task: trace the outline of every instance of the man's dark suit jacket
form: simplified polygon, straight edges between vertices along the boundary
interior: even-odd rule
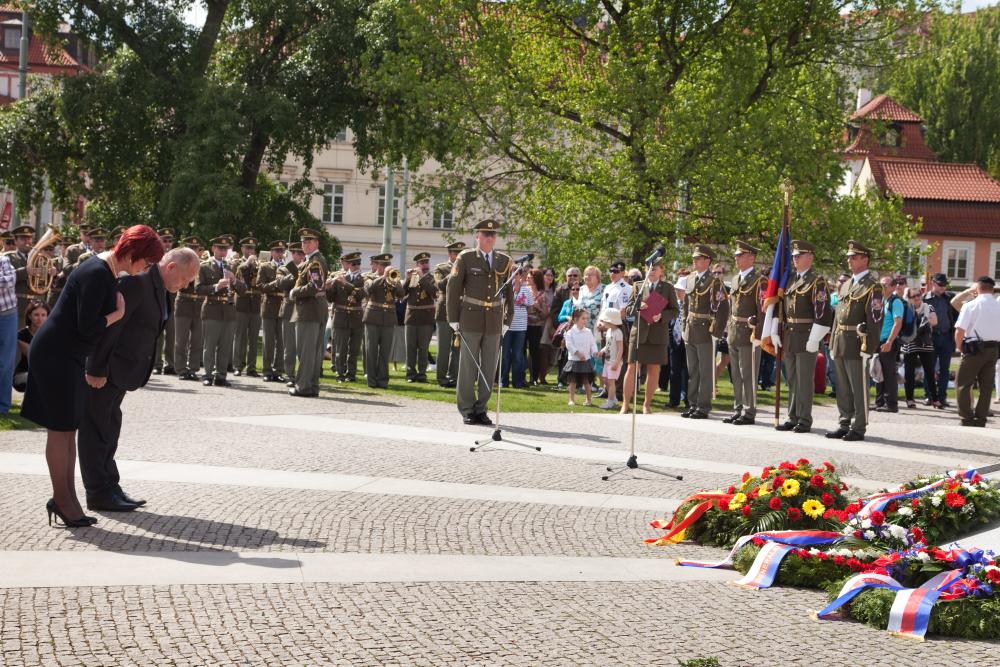
[[[153,368],[156,340],[165,327],[171,308],[158,266],[154,264],[147,272],[138,275],[122,277],[119,281],[119,291],[125,300],[125,314],[122,319],[107,329],[91,355],[87,359],[86,372],[96,377],[107,377],[110,384],[129,391],[140,388],[148,382]]]

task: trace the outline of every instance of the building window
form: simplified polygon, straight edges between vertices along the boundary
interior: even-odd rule
[[[21,32],[20,28],[6,28],[3,32],[3,48],[6,49],[18,50],[20,47],[20,42]]]
[[[337,143],[343,143],[347,142],[347,130],[346,128],[337,132],[332,140]]]
[[[343,224],[344,186],[341,184],[325,184],[324,187],[322,222],[328,224]]]
[[[379,186],[379,201],[376,221],[375,222],[376,225],[382,225],[384,220],[386,199],[385,190],[385,185]],[[401,195],[398,188],[394,193],[393,219],[392,217],[393,226],[398,226],[399,217],[399,213],[401,205]]]
[[[901,127],[895,124],[893,124],[885,129],[880,142],[883,147],[900,147],[901,131]]]
[[[992,243],[990,247],[990,260],[991,264],[990,269],[990,275],[994,277],[994,280],[1000,282],[1000,243]]]
[[[967,284],[971,282],[974,268],[974,243],[964,242],[944,242],[942,250],[942,271],[948,276],[949,280]]]
[[[451,194],[446,192],[436,192],[433,200],[432,221],[432,227],[440,229],[452,229],[454,221],[454,213],[453,198]]]

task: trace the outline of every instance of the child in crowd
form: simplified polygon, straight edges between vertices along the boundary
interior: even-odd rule
[[[600,315],[600,323],[605,331],[604,336],[605,344],[598,355],[604,360],[602,374],[603,384],[607,390],[607,401],[599,407],[603,409],[613,409],[618,405],[616,393],[616,382],[619,377],[623,356],[623,334],[620,329],[622,322],[619,309],[609,308]]]
[[[589,314],[584,308],[577,308],[572,314],[573,326],[565,333],[564,338],[568,359],[564,368],[567,375],[569,386],[569,398],[568,405],[575,406],[575,399],[576,387],[579,382],[585,389],[586,399],[585,406],[592,406],[592,383],[594,374],[591,359],[598,351],[593,332],[588,328],[589,320]]]

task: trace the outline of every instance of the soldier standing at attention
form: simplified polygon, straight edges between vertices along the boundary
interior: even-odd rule
[[[263,356],[262,363],[263,381],[268,382],[281,382],[284,369],[282,320],[279,315],[284,293],[277,288],[278,270],[284,264],[285,244],[281,241],[274,241],[269,245],[270,257],[268,261],[260,263],[257,279],[258,290],[261,296],[260,316],[263,332]]]
[[[406,310],[404,322],[407,359],[406,382],[427,383],[426,371],[430,341],[434,333],[435,301],[437,290],[434,278],[430,270],[430,253],[422,252],[412,257],[417,267],[406,272]]]
[[[506,282],[513,267],[511,257],[494,250],[499,223],[492,219],[486,219],[475,225],[476,248],[463,251],[457,258],[448,282],[447,301],[448,320],[452,328],[462,338],[457,386],[457,406],[465,424],[492,425],[487,409],[497,368],[501,338],[513,319],[513,290]]]
[[[173,375],[177,374],[174,357],[175,343],[175,331],[173,313],[171,308],[163,331],[157,339],[154,357],[155,362],[154,369],[154,374]],[[174,237],[172,229],[160,229],[158,234],[165,253],[174,248]],[[175,300],[175,294],[167,292],[167,299]]]
[[[239,376],[258,377],[256,366],[259,333],[261,328],[261,312],[262,294],[256,286],[260,263],[256,254],[257,241],[253,238],[245,238],[240,241],[241,257],[237,260],[233,270],[239,275],[246,288],[244,292],[236,296],[237,319],[235,329],[234,352],[234,375]]]
[[[230,246],[227,238],[218,237],[211,240],[212,258],[202,263],[195,284],[195,292],[205,298],[201,311],[203,334],[203,364],[205,372],[203,382],[204,386],[230,387],[231,383],[226,379],[227,369],[232,352],[236,317],[234,294],[245,290],[245,286],[226,264],[225,258]]]
[[[877,353],[885,301],[880,286],[869,270],[869,249],[857,242],[850,239],[846,255],[852,278],[842,284],[838,292],[838,300],[830,345],[830,355],[835,359],[837,382],[837,402],[839,414],[839,428],[826,434],[826,438],[838,438],[847,441],[864,441],[868,417],[868,360]]]
[[[715,258],[714,252],[706,245],[696,244],[692,253],[694,271],[688,276],[682,334],[685,345],[689,378],[688,383],[688,396],[690,407],[682,413],[682,418],[707,419],[711,411],[714,385],[715,357],[715,346],[713,337],[720,337],[725,329],[729,311],[728,297],[723,280],[708,270]]]
[[[833,319],[833,310],[826,280],[813,270],[814,245],[802,240],[792,240],[792,260],[795,273],[790,278],[784,294],[784,304],[781,325],[783,331],[781,341],[789,393],[787,417],[785,422],[775,427],[778,431],[792,431],[796,433],[806,433],[811,431],[815,365],[820,344],[830,329]]]
[[[388,367],[397,319],[395,307],[395,301],[405,296],[405,289],[398,275],[393,281],[387,274],[387,268],[392,259],[392,254],[384,253],[371,257],[372,267],[376,275],[365,281],[364,288],[368,300],[363,317],[365,341],[367,383],[370,388],[388,388],[389,372]]]
[[[292,321],[295,325],[295,335],[299,366],[294,386],[289,389],[289,395],[303,397],[318,397],[325,343],[323,335],[329,311],[326,294],[327,290],[328,264],[319,249],[320,233],[307,227],[299,230],[300,239],[305,258],[299,267],[295,285],[289,293],[294,303]]]
[[[330,293],[333,305],[333,325],[335,346],[334,355],[334,371],[339,382],[355,382],[357,378],[357,362],[364,332],[363,316],[365,289],[365,280],[360,271],[361,259],[361,252],[351,252],[342,256],[341,260],[345,269],[337,275]]]
[[[192,282],[179,290],[176,296],[172,319],[174,330],[174,359],[180,380],[198,381],[197,370],[201,367],[202,347],[202,330],[201,309],[204,302],[204,297],[195,293],[195,284]],[[188,237],[182,240],[182,245],[191,249],[201,255],[201,241],[195,237]]]
[[[730,369],[734,394],[734,413],[722,421],[738,425],[754,424],[756,413],[756,379],[760,358],[759,341],[763,323],[762,296],[766,292],[767,280],[754,266],[759,249],[739,239],[735,244],[734,258],[738,272],[733,278],[732,283],[730,316],[728,327],[728,345],[731,357]]]
[[[6,253],[11,264],[16,272],[15,290],[18,310],[18,323],[24,323],[28,304],[39,297],[29,289],[29,272],[33,275],[40,269],[29,269],[27,265],[29,252],[34,236],[34,228],[23,225],[12,230],[16,248],[13,252]]]
[[[467,245],[463,242],[456,242],[447,246],[449,261],[436,265],[434,272],[434,276],[438,293],[435,316],[438,345],[438,355],[436,369],[437,383],[443,387],[451,388],[456,387],[460,355],[460,350],[454,347],[455,334],[448,323],[447,312],[447,298],[446,293],[448,280],[458,255]]]
[[[278,268],[276,287],[282,294],[282,300],[279,310],[282,331],[284,378],[287,387],[294,387],[297,367],[297,349],[295,335],[295,325],[292,321],[294,310],[294,302],[291,298],[290,291],[296,282],[298,274],[298,266],[304,262],[305,256],[300,242],[291,242],[288,248],[290,258],[286,258],[286,263]]]

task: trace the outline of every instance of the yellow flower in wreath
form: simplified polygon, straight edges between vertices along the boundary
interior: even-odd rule
[[[809,499],[803,503],[802,510],[806,515],[813,519],[818,519],[823,515],[826,509],[822,503],[814,499]]]
[[[730,510],[734,510],[738,509],[747,502],[747,498],[746,494],[742,493],[738,493],[730,500],[729,505]]]
[[[772,491],[771,484],[772,483],[768,482],[759,487],[759,496],[762,497],[769,495]]]
[[[780,491],[781,495],[787,497],[797,496],[800,490],[800,485],[799,481],[792,479],[786,479],[784,482]]]

